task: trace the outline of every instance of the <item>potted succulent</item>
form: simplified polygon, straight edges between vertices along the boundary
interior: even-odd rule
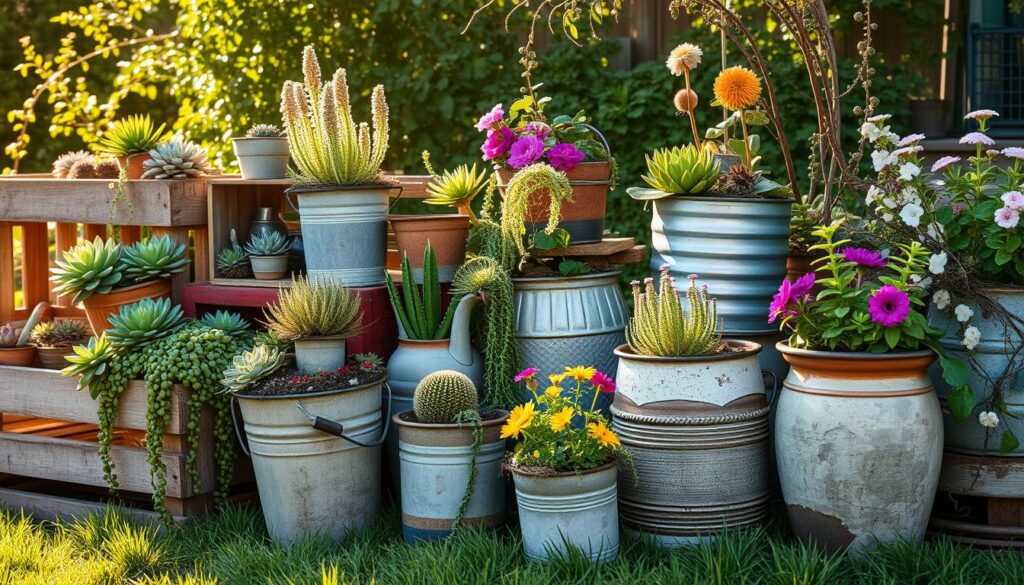
[[[349,89],[345,69],[338,69],[330,81],[322,84],[320,68],[313,48],[307,45],[303,55],[304,83],[286,82],[282,90],[281,108],[291,156],[296,168],[289,193],[297,193],[299,213],[304,223],[303,240],[306,268],[311,277],[330,277],[351,286],[381,285],[385,276],[388,196],[393,184],[383,178],[380,168],[387,151],[389,136],[388,108],[383,86],[375,86],[371,95],[372,132],[366,124],[357,125],[352,119]]]
[[[158,145],[148,152],[148,158],[143,161],[143,172],[140,178],[147,179],[188,179],[210,174],[211,170],[208,164],[206,151],[193,142],[180,137],[175,137]]]
[[[161,124],[157,129],[148,115],[133,115],[114,122],[108,131],[104,133],[100,140],[98,150],[103,154],[117,159],[126,179],[140,179],[145,171],[144,162],[150,158],[149,151],[159,145],[163,139],[165,125]]]
[[[175,244],[168,236],[148,238],[125,248],[111,239],[105,241],[98,237],[91,241],[86,241],[64,252],[51,271],[51,279],[59,285],[53,290],[60,296],[74,295],[74,303],[82,303],[92,331],[97,334],[108,328],[110,316],[124,306],[146,298],[164,298],[170,295],[170,277],[188,268],[184,244]]]
[[[249,129],[244,137],[232,138],[233,149],[239,164],[242,179],[247,180],[285,179],[288,175],[289,150],[288,141],[278,126],[270,124],[256,124]]]
[[[259,234],[253,235],[245,245],[244,251],[248,256],[251,267],[252,273],[256,279],[265,280],[283,279],[288,273],[288,266],[290,245],[284,236],[277,232],[266,232]]]
[[[86,150],[79,150],[77,151],[70,151],[61,155],[53,162],[52,169],[52,175],[56,178],[62,179],[69,178],[69,174],[71,170],[79,162],[94,164],[95,159],[93,154]]]
[[[596,400],[585,398],[603,393],[613,393],[616,387],[610,377],[591,367],[575,366],[549,376],[550,385],[541,392],[537,368],[526,368],[515,377],[534,398],[530,401],[515,407],[501,430],[501,437],[517,441],[505,465],[514,478],[524,550],[529,561],[546,561],[554,555],[566,555],[570,546],[595,563],[615,560],[619,549],[619,529],[617,499],[617,467],[627,455],[605,417],[596,410]],[[591,386],[593,392],[585,393],[584,386]]]
[[[53,164],[52,175],[57,178],[80,179],[117,179],[120,174],[120,168],[117,160],[107,159],[98,159],[88,151],[81,150],[66,153],[58,157]]]
[[[613,429],[634,455],[637,482],[625,467],[620,469],[619,493],[621,518],[626,527],[665,547],[695,543],[726,528],[750,526],[766,517],[770,495],[769,450],[769,406],[758,358],[761,347],[756,343],[721,338],[716,303],[692,276],[683,302],[666,266],[661,269],[659,293],[652,278],[633,283],[634,311],[626,331],[627,343],[614,350],[619,359],[617,389],[611,409]],[[708,477],[717,478],[709,490]]]
[[[221,250],[218,254],[216,260],[216,269],[219,275],[224,278],[241,279],[254,277],[251,268],[251,263],[249,254],[238,244],[237,233],[235,229],[230,229],[230,239],[231,245]]]
[[[477,386],[463,373],[441,369],[428,375],[416,386],[412,410],[393,414],[393,422],[399,429],[400,446],[402,527],[406,543],[445,538],[460,525],[494,527],[503,524],[506,510],[505,482],[501,477],[501,464],[505,454],[505,440],[500,437],[500,428],[508,420],[508,412],[503,410],[481,411]]]
[[[35,362],[37,347],[28,344],[28,340],[24,330],[20,331],[7,324],[0,327],[0,365],[15,366],[32,366]]]
[[[36,347],[40,363],[43,368],[60,370],[68,365],[64,356],[73,355],[73,346],[84,343],[89,336],[84,326],[79,321],[71,320],[38,323],[31,331],[30,343]]]
[[[281,286],[277,301],[264,310],[265,326],[281,340],[294,342],[295,358],[299,372],[306,374],[334,371],[344,365],[346,356],[346,339],[358,333],[362,326],[361,299],[334,281],[299,277],[292,280],[289,287]]]

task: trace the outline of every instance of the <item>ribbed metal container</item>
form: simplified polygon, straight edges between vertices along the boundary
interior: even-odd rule
[[[521,278],[514,279],[515,291],[514,300],[517,334],[524,367],[538,367],[541,381],[549,374],[563,371],[565,367],[578,365],[591,366],[611,376],[615,375],[617,360],[613,350],[624,342],[624,331],[627,320],[626,308],[618,280],[619,271],[570,277]],[[611,397],[603,394],[598,400],[598,404],[606,413]],[[524,390],[524,399],[530,398],[529,392]]]
[[[929,318],[932,325],[946,332],[940,344],[947,353],[968,363],[970,367],[968,383],[980,402],[988,403],[994,391],[994,381],[999,379],[1007,369],[1015,350],[1021,343],[1021,338],[1012,328],[1008,328],[994,316],[986,316],[976,303],[967,302],[975,314],[970,323],[981,331],[981,341],[974,350],[974,363],[968,362],[962,339],[961,325],[955,318],[932,307]],[[998,414],[1001,420],[999,429],[989,429],[978,423],[978,413],[993,408],[982,405],[977,406],[964,422],[956,422],[945,406],[945,400],[952,389],[945,383],[938,365],[932,367],[931,376],[943,407],[945,430],[945,443],[947,450],[960,453],[1006,457],[1024,457],[1024,444],[1009,453],[999,452],[1000,439],[1004,424],[1018,437],[1024,437],[1024,376],[1019,372],[1024,355],[1017,354],[1014,359],[1013,368],[1017,369],[1017,373],[1008,377],[1001,386],[1007,412]],[[1024,315],[1024,289],[1005,287],[988,289],[986,293],[1014,316]]]
[[[759,345],[749,342],[729,340],[729,352],[708,356],[669,358],[636,355],[624,345],[615,350],[619,360],[616,398],[611,408],[613,428],[634,458],[637,478],[628,465],[619,468],[620,515],[624,525],[656,543],[668,547],[690,544],[729,527],[742,527],[760,522],[766,515],[769,496],[769,407],[758,359]]]
[[[768,323],[768,308],[772,297],[787,274],[786,263],[792,200],[773,199],[687,196],[683,197],[669,197],[655,201],[652,222],[652,272],[656,272],[664,264],[668,264],[671,274],[680,282],[685,282],[688,275],[697,274],[718,302],[718,313],[722,321],[722,329],[730,337],[741,337],[745,334],[765,334],[778,330]]]

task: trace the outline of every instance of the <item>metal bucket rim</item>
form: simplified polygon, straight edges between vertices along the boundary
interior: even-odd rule
[[[247,400],[285,400],[321,397],[367,389],[376,386],[382,387],[387,381],[387,375],[385,377],[377,381],[346,388],[341,388],[317,392],[294,394],[282,394],[262,396],[244,394],[240,393],[235,394],[236,398]]]
[[[900,359],[934,357],[935,353],[930,349],[910,351],[877,353],[865,352],[846,352],[804,349],[791,347],[785,340],[776,343],[776,348],[780,353],[800,356],[859,361],[896,360]]]
[[[596,474],[618,466],[620,462],[620,456],[613,456],[611,460],[597,467],[585,470],[575,471],[554,471],[549,468],[542,468],[547,472],[541,471],[533,472],[525,471],[521,468],[509,464],[508,469],[514,474],[532,478],[559,478],[590,475]]]
[[[293,342],[314,341],[322,341],[345,340],[349,338],[343,335],[310,335],[308,336],[300,337],[293,340]]]
[[[620,345],[614,349],[614,354],[620,358],[641,362],[676,363],[694,363],[727,361],[749,357],[760,353],[763,348],[762,344],[746,340],[725,338],[721,341],[731,347],[744,348],[739,351],[703,355],[674,357],[670,356],[649,356],[637,354],[630,349],[628,343]]]
[[[305,194],[326,194],[334,192],[355,191],[367,192],[390,191],[400,187],[400,183],[396,181],[387,181],[378,183],[364,183],[349,185],[292,185],[285,190],[286,193]]]
[[[402,420],[401,417],[409,413],[414,413],[414,410],[406,410],[393,414],[392,419],[393,423],[397,425],[411,428],[415,428],[435,430],[452,430],[465,431],[472,428],[470,423],[424,423],[413,421]],[[499,417],[481,421],[481,427],[496,426],[505,422],[510,415],[509,411],[502,409],[496,409],[489,412],[500,413]]]
[[[674,194],[670,194],[669,196],[661,199],[661,201],[668,200],[687,201],[710,202],[745,203],[758,204],[795,204],[795,199],[791,197],[787,198],[773,197],[745,197],[723,196],[690,195]]]
[[[623,272],[620,270],[612,270],[610,271],[596,272],[573,276],[555,276],[525,277],[521,276],[512,278],[513,284],[533,284],[537,283],[544,284],[548,284],[560,282],[570,282],[605,279],[613,277],[617,279]]]

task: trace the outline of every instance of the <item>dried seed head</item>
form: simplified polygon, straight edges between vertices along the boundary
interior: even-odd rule
[[[689,113],[694,111],[698,104],[698,96],[693,90],[684,88],[680,90],[675,94],[674,103],[677,110],[683,113]]]

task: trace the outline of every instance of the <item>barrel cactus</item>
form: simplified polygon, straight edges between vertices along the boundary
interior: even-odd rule
[[[72,165],[67,173],[66,178],[71,179],[92,179],[99,178],[98,171],[94,161],[92,158],[79,160]]]
[[[278,126],[271,124],[256,124],[249,129],[246,135],[248,137],[281,137],[282,133]]]
[[[442,370],[430,374],[421,380],[414,391],[413,402],[414,411],[418,422],[430,424],[452,424],[458,415],[465,411],[475,411],[480,407],[477,388],[469,377],[462,373],[450,370]]]

